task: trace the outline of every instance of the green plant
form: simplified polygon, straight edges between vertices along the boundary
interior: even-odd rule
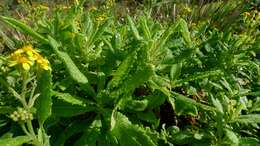
[[[36,110],[37,118],[32,122],[39,127],[39,132],[32,137],[20,137],[6,139],[2,137],[3,143],[8,144],[10,140],[14,141],[21,138],[20,144],[33,142],[39,145],[48,145],[48,134],[50,137],[50,145],[58,146],[63,145],[187,145],[257,145],[259,141],[259,103],[259,62],[255,57],[255,52],[259,50],[258,43],[259,30],[254,33],[249,28],[245,35],[236,35],[233,30],[225,29],[225,32],[211,26],[211,22],[201,21],[197,26],[190,29],[184,19],[179,18],[172,24],[168,23],[164,24],[153,19],[147,11],[146,16],[141,16],[135,19],[129,16],[123,17],[119,22],[110,7],[104,7],[100,10],[91,9],[87,11],[83,10],[84,1],[80,1],[66,11],[57,8],[52,16],[48,16],[44,13],[44,18],[30,26],[18,20],[1,15],[1,20],[20,31],[31,37],[31,42],[48,58],[52,66],[52,79],[49,71],[37,74],[36,83],[23,90],[27,92],[34,91],[34,88],[39,88],[39,94],[32,93],[32,100],[39,96],[35,106],[31,104]],[[3,114],[13,113],[9,110],[15,108],[15,104],[4,101],[0,108],[7,110]],[[10,87],[10,83],[3,80],[8,78],[13,72],[1,70],[3,78],[1,84]],[[28,65],[21,64],[22,69],[33,71],[29,62],[24,62]],[[1,57],[0,65],[5,67],[6,57]],[[8,126],[7,118],[3,118],[4,128]],[[10,93],[3,91],[0,95],[7,95]],[[18,83],[12,91],[20,88]],[[23,107],[28,107],[26,102]],[[8,133],[14,133],[10,129]],[[16,133],[19,137],[22,133]],[[170,117],[166,117],[168,113]]]

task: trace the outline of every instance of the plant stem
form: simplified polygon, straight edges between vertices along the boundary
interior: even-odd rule
[[[36,138],[36,137],[32,124],[31,120],[29,121],[27,121],[27,126],[30,133],[32,135]]]
[[[11,87],[9,85],[4,79],[0,77],[0,83],[3,84],[7,89],[8,87],[8,90],[12,93],[14,97],[18,99],[22,104],[24,106],[26,106],[26,103],[16,91]]]
[[[26,135],[31,136],[32,136],[31,133],[30,134],[26,128],[24,123],[23,123],[21,124],[20,124],[22,129],[25,133]]]
[[[25,109],[29,110],[28,109],[28,106],[26,101],[26,97],[27,83],[28,73],[26,72],[22,72],[22,81],[23,79],[22,84],[21,99],[23,102],[24,103],[26,104],[23,104]]]

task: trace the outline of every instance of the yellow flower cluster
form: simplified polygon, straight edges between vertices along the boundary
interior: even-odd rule
[[[247,26],[252,27],[250,28],[256,27],[260,25],[260,12],[256,10],[248,12],[245,12],[242,14],[243,18],[244,21]]]
[[[110,8],[114,6],[115,4],[115,0],[107,0],[105,4],[106,9],[107,8]]]
[[[183,8],[185,14],[186,13],[191,13],[192,11],[192,9],[190,7],[186,6]]]
[[[33,118],[32,112],[31,114],[29,111],[28,111],[24,109],[19,107],[18,110],[13,112],[10,116],[10,117],[12,120],[17,122],[18,121],[23,121],[32,120]]]
[[[50,70],[50,68],[48,60],[43,58],[36,50],[35,51],[31,45],[27,45],[17,50],[13,53],[10,56],[10,62],[9,66],[11,67],[17,65],[21,65],[23,69],[27,71],[36,63],[40,66],[39,67],[45,70]]]
[[[102,14],[100,15],[95,18],[96,22],[100,24],[101,23],[108,17],[104,14]]]
[[[91,12],[97,11],[97,8],[95,6],[91,6],[89,9],[90,13]]]

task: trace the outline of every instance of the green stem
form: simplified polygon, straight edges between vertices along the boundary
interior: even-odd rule
[[[26,97],[27,85],[28,81],[27,83],[28,73],[26,72],[22,72],[22,81],[23,79],[22,84],[21,98],[25,104],[24,107],[24,108],[28,110],[28,106],[26,101]]]
[[[27,124],[28,129],[31,135],[33,135],[36,139],[36,137],[32,124],[31,120],[26,122]]]
[[[31,136],[32,136],[30,132],[29,134],[29,132],[26,128],[24,123],[22,123],[21,126],[22,130],[24,131],[26,135]]]
[[[18,93],[11,87],[10,86],[4,79],[0,77],[0,83],[6,87],[14,96],[16,98],[21,102],[23,106],[24,106],[28,105],[26,103]]]

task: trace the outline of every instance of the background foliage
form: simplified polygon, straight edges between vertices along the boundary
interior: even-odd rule
[[[140,145],[148,146],[153,145],[237,145],[241,146],[250,145],[259,145],[260,101],[259,56],[260,48],[259,27],[260,21],[259,0],[251,1],[234,0],[226,1],[164,1],[154,0],[132,1],[37,1],[25,0],[21,1],[11,0],[1,2],[0,48],[0,141],[0,145],[20,145],[24,144],[61,146],[66,145],[80,146],[85,145],[121,145],[125,146]],[[42,70],[32,66],[25,74],[23,68],[8,66],[11,53],[27,44],[32,44],[34,49],[50,61],[51,72]],[[11,116],[15,111],[19,111],[18,107],[23,107],[26,112],[33,114],[33,119],[16,122]],[[25,106],[17,100],[17,93],[29,102],[35,100],[31,106]],[[28,74],[28,79],[23,75]]]

